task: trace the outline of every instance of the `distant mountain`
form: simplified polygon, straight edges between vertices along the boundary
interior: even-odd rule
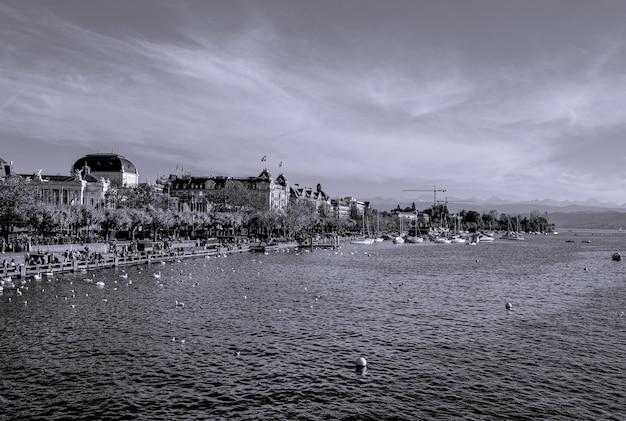
[[[448,199],[448,209],[452,214],[464,210],[474,210],[481,213],[494,210],[499,213],[529,215],[531,211],[547,212],[550,223],[554,223],[557,228],[584,228],[613,229],[617,230],[621,227],[626,228],[626,204],[618,205],[611,202],[605,203],[593,200],[575,202],[567,201],[543,200],[519,202],[508,202],[495,197],[486,200],[468,199]],[[370,200],[371,206],[380,211],[391,211],[399,205],[403,208],[411,206],[413,202],[400,201],[388,198],[376,197]],[[432,206],[432,198],[423,200],[415,201],[416,209],[425,210]]]
[[[560,212],[548,212],[549,221],[558,227],[565,228],[611,229],[617,230],[622,227],[626,228],[626,212],[606,211],[589,211],[585,212],[564,213]]]
[[[494,197],[484,200],[473,198],[449,198],[447,202],[448,208],[452,213],[464,210],[474,210],[480,212],[494,210],[501,213],[520,214],[527,214],[533,211],[553,213],[602,212],[612,211],[617,212],[626,212],[626,204],[619,205],[613,202],[602,202],[592,199],[584,201],[559,201],[548,199],[519,202],[513,202]],[[368,200],[372,207],[380,211],[389,211],[395,209],[399,204],[402,209],[412,205],[413,201],[409,201],[390,198],[375,197]],[[418,210],[425,210],[432,206],[432,196],[423,196],[414,201]]]

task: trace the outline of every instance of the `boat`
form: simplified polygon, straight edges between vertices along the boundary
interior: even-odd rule
[[[445,237],[435,237],[433,240],[434,243],[441,244],[450,244],[452,241],[449,239]]]
[[[482,233],[478,235],[478,240],[481,242],[491,242],[495,241],[495,238],[492,236],[490,236]]]
[[[375,241],[375,239],[369,238],[363,238],[361,239],[355,239],[350,241],[351,244],[370,245],[374,243]]]
[[[408,243],[421,243],[424,241],[422,237],[414,236],[407,236],[404,240]]]
[[[480,233],[471,233],[473,234],[469,234],[465,239],[465,244],[470,245],[478,245],[476,244],[480,243]]]
[[[612,260],[617,261],[621,261],[621,257],[620,253],[617,252],[612,255]]]
[[[379,216],[377,212],[377,228],[376,235],[374,239],[374,242],[383,242],[384,240],[384,239],[380,234],[380,225]]]
[[[511,231],[513,232],[508,232],[504,234],[504,235],[500,237],[501,239],[510,240],[515,240],[522,241],[525,239],[524,238],[521,234]]]
[[[500,237],[501,239],[523,241],[524,237],[519,233],[519,228],[517,231],[513,231],[512,228],[510,218],[508,221],[508,226],[507,231],[504,235]],[[519,219],[518,221],[518,226],[519,224]]]
[[[358,237],[350,241],[351,244],[370,245],[377,241],[375,239],[370,237],[369,234],[369,225],[368,223],[366,228],[366,215],[364,212],[363,216],[362,237]],[[368,233],[368,236],[366,236],[366,233]]]
[[[403,244],[405,241],[403,237],[399,235],[393,238],[393,243],[396,244]]]
[[[269,243],[265,241],[262,241],[257,243],[250,246],[249,249],[250,252],[259,252],[263,253],[271,251],[275,251],[279,249],[279,243],[275,242],[271,242]]]

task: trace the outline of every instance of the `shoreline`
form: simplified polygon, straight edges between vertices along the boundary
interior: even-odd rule
[[[231,254],[252,252],[247,244],[231,248],[222,246],[208,249],[197,247],[160,252],[152,252],[121,257],[111,253],[105,253],[98,261],[80,260],[76,259],[62,262],[29,265],[25,263],[26,252],[16,253],[4,253],[0,256],[7,264],[0,267],[0,274],[2,280],[34,278],[36,275],[51,276],[58,274],[139,265],[174,261],[192,258],[208,258]],[[299,247],[297,242],[278,243],[278,249],[283,249]],[[80,245],[83,249],[86,245]],[[9,284],[3,287],[11,287]],[[39,249],[46,247],[40,246]]]

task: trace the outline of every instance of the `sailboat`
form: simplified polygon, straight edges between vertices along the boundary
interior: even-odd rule
[[[405,241],[408,243],[421,243],[423,242],[423,238],[419,235],[419,230],[417,214],[416,215],[416,216],[414,228],[414,236],[408,235],[406,236]]]
[[[394,244],[402,244],[405,242],[403,237],[402,236],[403,231],[402,230],[402,218],[399,216],[400,229],[399,234],[398,236],[394,236],[393,241]]]
[[[375,242],[380,242],[384,241],[383,237],[380,234],[380,222],[379,215],[377,212],[377,227],[376,236],[374,239]]]
[[[354,244],[369,245],[373,244],[375,241],[373,238],[365,237],[366,229],[365,220],[366,216],[364,211],[363,218],[363,238],[358,238],[350,241],[351,244]]]
[[[512,240],[522,241],[525,239],[524,238],[519,231],[520,231],[519,226],[519,220],[518,218],[517,225],[518,223],[517,231],[513,231],[512,228],[510,219],[509,217],[508,222],[507,233],[504,234],[501,238],[501,239]]]

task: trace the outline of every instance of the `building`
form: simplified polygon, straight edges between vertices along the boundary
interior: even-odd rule
[[[275,180],[265,168],[257,177],[198,176],[186,175],[182,176],[174,175],[157,180],[157,183],[163,186],[163,191],[178,200],[180,210],[207,212],[213,209],[222,211],[240,208],[251,208],[268,211],[281,212],[285,210],[289,202],[290,192],[289,184],[282,173]]]
[[[8,162],[0,158],[0,178],[14,174],[13,173],[13,162]]]
[[[294,184],[290,191],[290,200],[295,201],[307,201],[313,203],[317,211],[326,215],[331,215],[331,202],[329,197],[322,189],[321,184],[317,184],[315,189],[308,187],[302,187],[298,184]]]
[[[98,179],[103,178],[109,180],[112,186],[117,186],[134,187],[139,185],[139,172],[135,165],[129,160],[121,155],[110,153],[97,153],[93,154],[88,154],[76,161],[72,167],[71,174],[75,174],[76,171],[85,172],[87,167],[87,172]]]
[[[364,215],[367,208],[369,208],[369,202],[360,201],[352,197],[347,197],[343,198],[334,198],[330,200],[331,204],[332,214],[335,218],[344,219],[349,219],[357,216],[358,215]]]
[[[44,202],[56,205],[84,205],[89,207],[98,208],[104,207],[105,203],[105,196],[110,187],[110,182],[102,177],[96,178],[88,172],[88,168],[84,168],[83,172],[77,171],[72,175],[42,175],[41,170],[33,175],[20,175],[29,181],[36,187],[36,194],[39,199]]]

